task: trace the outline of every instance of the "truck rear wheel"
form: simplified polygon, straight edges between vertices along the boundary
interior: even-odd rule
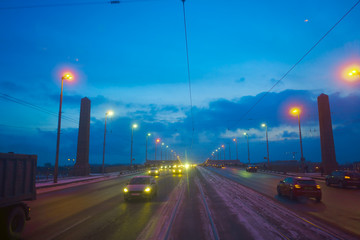
[[[18,206],[9,210],[9,213],[6,225],[7,230],[7,234],[10,239],[20,239],[25,226],[25,213],[23,208],[19,206]]]

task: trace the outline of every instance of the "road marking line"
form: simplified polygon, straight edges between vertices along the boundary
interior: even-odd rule
[[[178,199],[175,207],[173,211],[172,212],[170,220],[168,227],[168,228],[165,235],[164,240],[167,240],[169,237],[170,231],[176,215],[178,208],[179,205],[182,199],[184,194],[184,189],[186,188],[182,187],[179,198]]]
[[[65,232],[78,225],[82,223],[92,217],[90,216],[87,217],[77,222],[65,229],[49,238],[49,239],[53,239],[59,236]]]
[[[216,239],[214,240],[219,240],[219,236],[216,228],[212,218],[211,215],[211,214],[206,201],[205,198],[202,187],[200,182],[197,182],[198,187],[201,193],[202,197],[205,207],[209,220],[211,224],[212,229],[214,238]]]

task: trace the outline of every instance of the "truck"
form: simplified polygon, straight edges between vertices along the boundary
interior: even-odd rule
[[[0,153],[0,239],[20,239],[25,226],[26,221],[30,220],[30,207],[23,201],[31,201],[36,199],[36,191],[35,184],[37,160],[37,155],[32,155],[8,153]]]

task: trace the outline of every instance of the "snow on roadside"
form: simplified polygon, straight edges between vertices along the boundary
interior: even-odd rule
[[[255,239],[277,239],[281,238],[298,239],[339,239],[328,232],[322,230],[311,224],[303,220],[298,216],[286,208],[262,195],[258,193],[224,177],[222,177],[204,168],[198,167],[200,172],[206,180],[215,190],[222,199],[228,208],[236,215],[238,219],[251,233]]]

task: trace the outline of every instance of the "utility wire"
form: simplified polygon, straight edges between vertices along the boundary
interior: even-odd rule
[[[191,87],[190,68],[189,60],[188,41],[186,24],[185,3],[185,0],[181,0],[183,4],[183,8],[184,24],[184,28],[185,38],[186,48],[187,64],[188,80],[189,92],[190,104],[190,108],[192,127],[192,138],[190,148],[191,150],[192,148],[194,137],[194,120],[193,111],[192,92]]]
[[[46,4],[32,5],[21,6],[5,7],[0,7],[0,10],[8,10],[25,9],[42,8],[53,7],[57,7],[76,6],[95,5],[115,4],[126,3],[145,2],[152,1],[150,0],[138,0],[124,1],[115,0],[111,1],[103,1],[87,2],[67,3]]]
[[[25,106],[36,110],[53,116],[58,117],[58,113],[53,112],[41,107],[23,100],[13,97],[7,94],[1,93],[0,91],[0,98]],[[62,119],[78,124],[78,121],[77,121],[73,118],[65,116],[62,116]]]
[[[311,48],[288,70],[270,89],[266,92],[252,105],[248,111],[246,111],[234,125],[235,126],[237,125],[239,121],[240,121],[249,113],[255,108],[255,106],[261,102],[281,81],[307,56],[328,34],[345,18],[360,2],[360,0],[359,0],[330,28]]]

